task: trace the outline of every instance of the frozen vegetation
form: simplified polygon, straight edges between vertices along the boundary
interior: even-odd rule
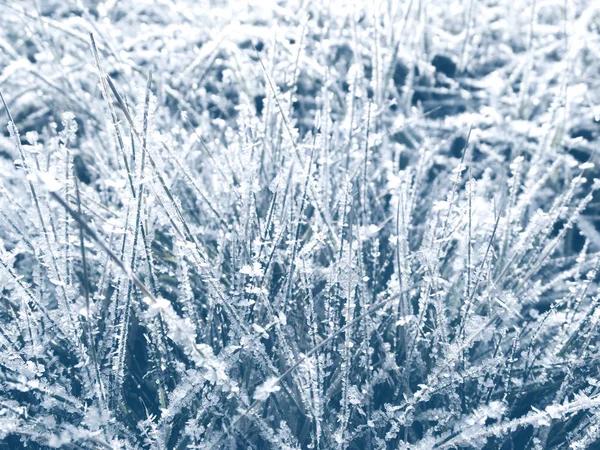
[[[600,449],[600,200],[596,150],[600,131],[600,2],[593,0],[300,0],[278,1],[250,0],[0,0],[0,448],[5,449],[484,449]]]

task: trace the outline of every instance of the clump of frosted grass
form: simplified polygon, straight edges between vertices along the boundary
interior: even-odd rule
[[[598,71],[598,8],[590,2],[518,2],[508,10],[491,4],[358,3],[351,8],[336,0],[328,6],[293,2],[174,2],[156,5],[133,2],[46,2],[36,9],[21,1],[0,4],[0,90],[6,130],[0,138],[0,439],[6,448],[107,448],[112,449],[279,448],[593,448],[599,443],[598,252],[597,95],[592,74]]]

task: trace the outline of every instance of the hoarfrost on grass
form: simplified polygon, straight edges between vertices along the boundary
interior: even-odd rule
[[[342,0],[327,3],[238,1],[114,2],[41,2],[38,8],[17,0],[0,5],[0,88],[4,129],[0,141],[0,439],[6,448],[373,448],[595,448],[600,442],[598,383],[600,369],[598,267],[600,262],[598,144],[600,100],[593,75],[600,70],[596,3],[514,1],[508,9],[489,2],[356,2],[351,8]]]

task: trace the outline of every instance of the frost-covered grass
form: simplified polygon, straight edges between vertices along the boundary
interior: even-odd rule
[[[397,448],[582,449],[600,446],[600,293],[597,273],[600,262],[600,209],[596,163],[600,116],[600,3],[590,0],[464,1],[183,1],[1,0],[0,5],[0,116],[7,125],[0,139],[0,448],[131,449],[376,449]]]

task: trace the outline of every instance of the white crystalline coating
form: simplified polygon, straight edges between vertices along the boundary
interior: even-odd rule
[[[148,305],[148,313],[150,317],[153,317],[160,313],[166,312],[170,309],[171,305],[169,301],[164,298],[160,297],[153,299],[146,297],[142,300]]]
[[[452,171],[452,173],[456,175],[459,174],[460,174],[467,169],[467,166],[464,164],[460,164],[459,166],[455,167]]]
[[[252,278],[258,277],[262,277],[264,274],[260,264],[261,263],[255,262],[251,265],[245,265],[240,269],[240,273],[248,276]]]
[[[269,190],[274,193],[278,193],[279,192],[284,188],[285,180],[285,175],[283,172],[279,172],[272,180],[269,185]]]
[[[257,333],[265,337],[268,337],[268,333],[267,332],[264,328],[259,325],[255,323],[253,323],[252,326],[253,330]]]
[[[380,227],[374,224],[371,224],[367,226],[362,226],[360,229],[360,234],[362,239],[368,239],[376,235],[380,229]]]
[[[65,286],[65,282],[58,279],[49,278],[49,282],[56,286]]]
[[[450,206],[449,202],[448,202],[444,200],[439,200],[441,201],[435,201],[432,209],[435,211],[444,212],[448,210]]]
[[[264,383],[257,387],[254,393],[253,397],[255,400],[264,401],[273,393],[280,392],[281,388],[278,384],[278,377],[269,377]]]
[[[63,186],[61,182],[57,180],[54,174],[48,172],[38,171],[27,177],[32,181],[38,181],[50,192],[56,192],[60,190]]]
[[[255,304],[255,301],[250,299],[242,299],[236,304],[241,307],[247,307],[251,306]]]
[[[278,315],[279,323],[282,325],[286,325],[287,323],[287,318],[284,312],[283,311],[279,311]]]
[[[180,448],[371,449],[544,448],[600,448],[600,180],[596,173],[600,138],[599,35],[600,4],[594,0],[486,2],[223,0],[38,2],[11,0],[0,5],[0,121],[9,126],[0,136],[0,437],[4,447],[139,450]]]
[[[395,324],[397,326],[403,326],[407,325],[416,319],[414,316],[409,315],[401,318],[396,321]]]

